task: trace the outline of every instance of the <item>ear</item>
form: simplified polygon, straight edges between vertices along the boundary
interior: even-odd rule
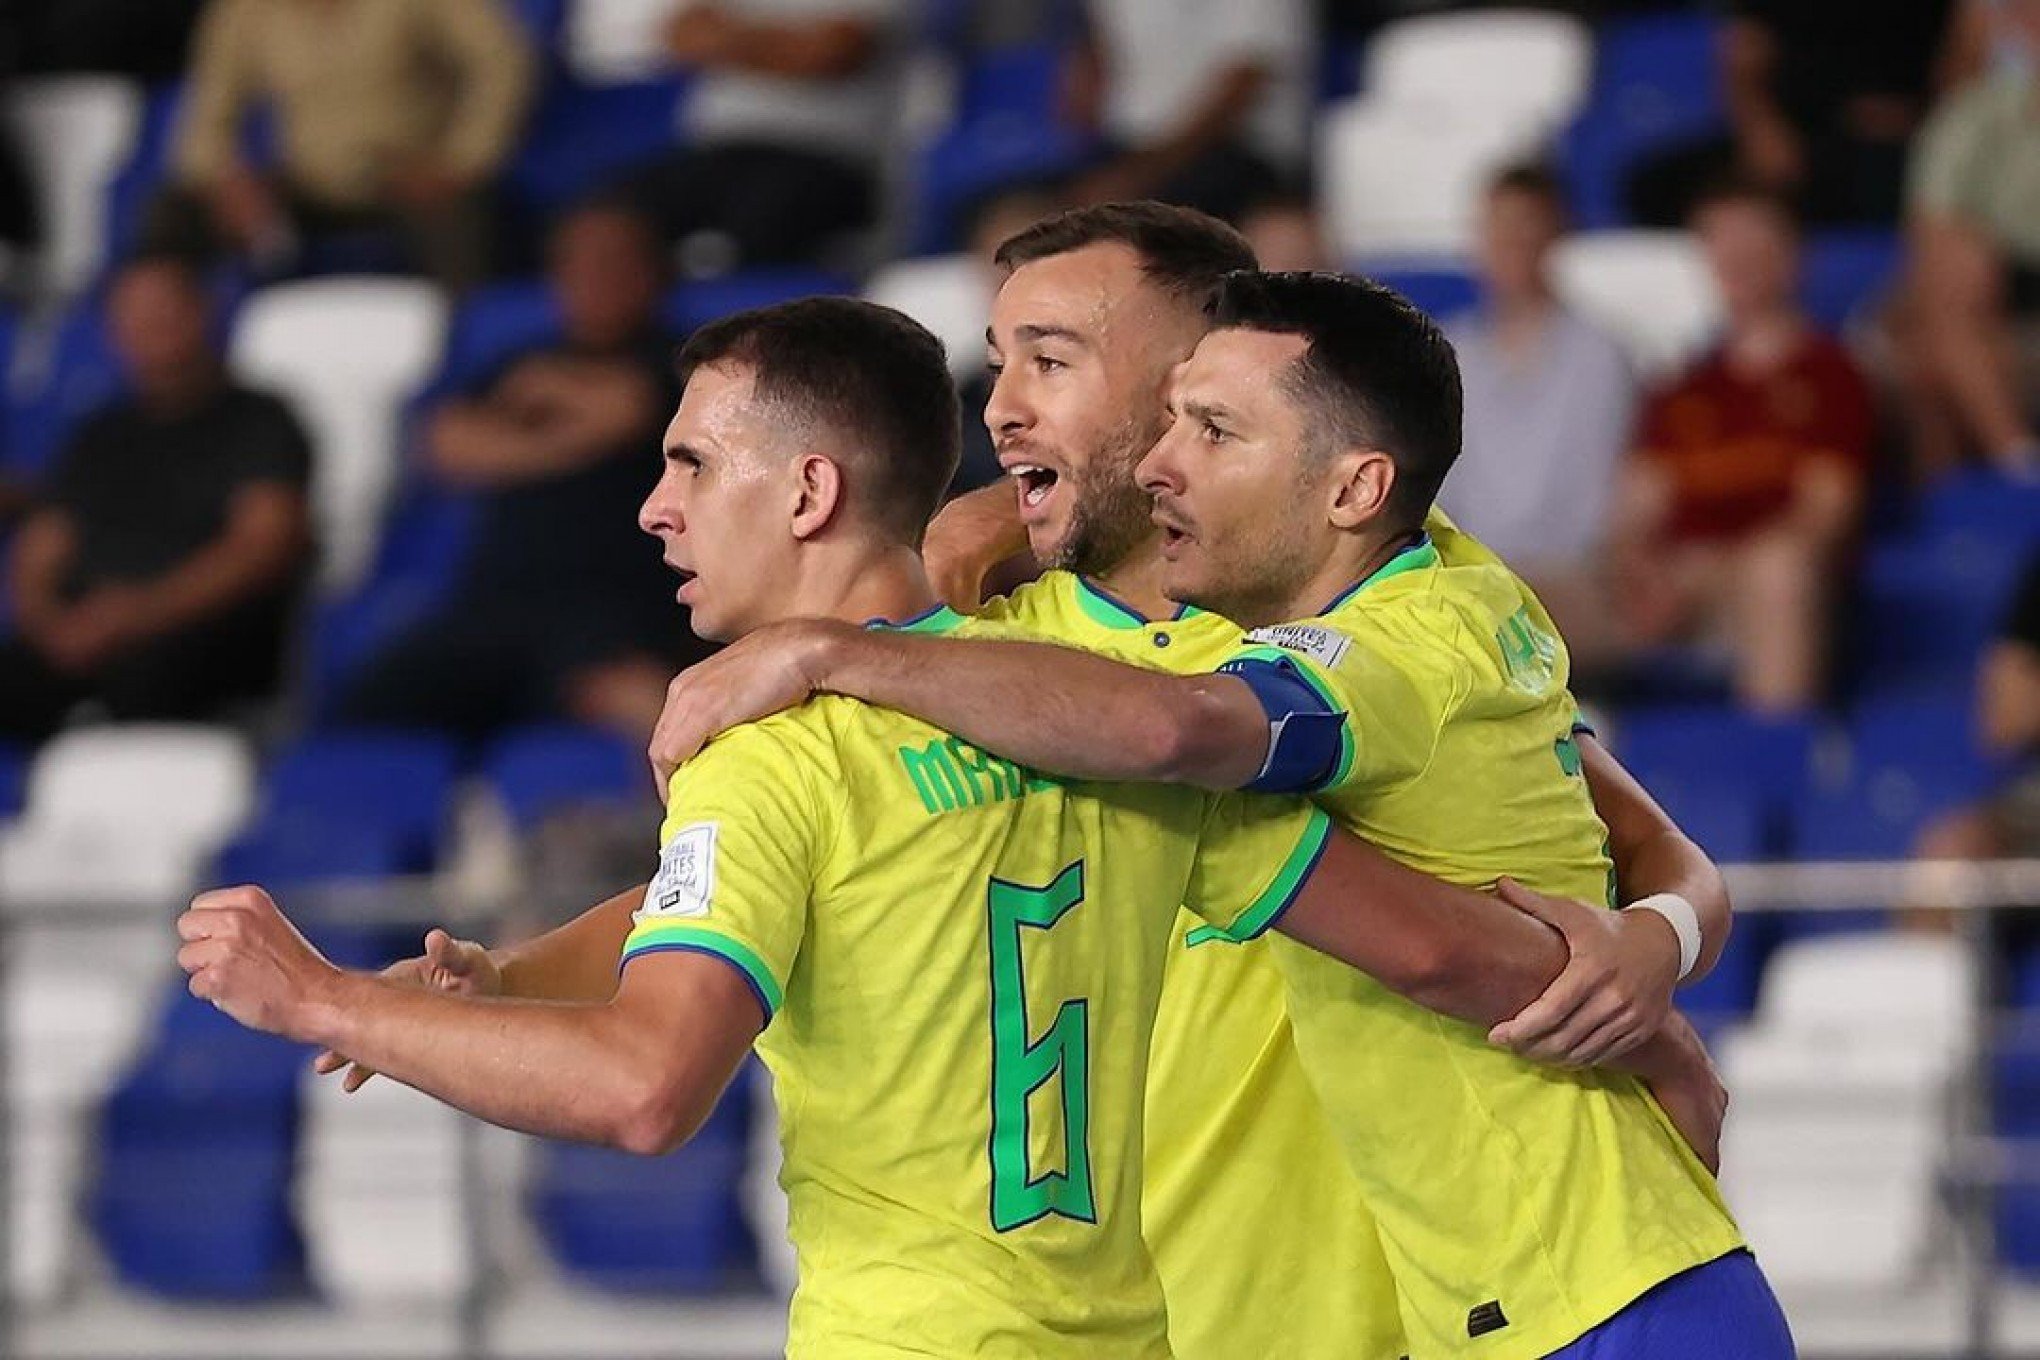
[[[1378,449],[1353,449],[1335,456],[1330,485],[1329,523],[1341,532],[1352,532],[1366,528],[1384,513],[1395,485],[1396,469],[1392,456]]]
[[[841,507],[846,491],[841,467],[837,462],[818,452],[800,455],[795,468],[796,497],[791,526],[795,539],[804,541],[822,532],[831,523]]]

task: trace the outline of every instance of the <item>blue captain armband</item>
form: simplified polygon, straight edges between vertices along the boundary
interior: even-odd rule
[[[1320,791],[1335,784],[1347,765],[1349,735],[1345,713],[1337,709],[1294,663],[1283,657],[1240,657],[1220,667],[1220,671],[1245,681],[1269,719],[1269,751],[1261,771],[1243,788],[1252,792],[1303,793]]]

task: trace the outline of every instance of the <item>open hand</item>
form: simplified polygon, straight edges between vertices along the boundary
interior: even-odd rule
[[[1625,1054],[1652,1037],[1666,1020],[1678,979],[1679,944],[1669,925],[1654,913],[1621,913],[1537,893],[1506,877],[1496,887],[1502,901],[1558,929],[1572,954],[1566,967],[1537,1000],[1490,1032],[1490,1041],[1533,1061],[1568,1067],[1595,1066]]]
[[[381,980],[459,995],[493,996],[502,994],[501,972],[487,949],[475,942],[456,939],[443,929],[434,928],[425,937],[423,955],[398,961],[382,971]],[[354,1093],[376,1075],[376,1071],[327,1048],[313,1060],[316,1073],[327,1076],[344,1068],[343,1090]]]

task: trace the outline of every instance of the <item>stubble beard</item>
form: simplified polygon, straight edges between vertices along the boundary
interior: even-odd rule
[[[1096,576],[1113,570],[1154,532],[1151,497],[1136,483],[1135,468],[1162,433],[1157,422],[1126,421],[1106,434],[1080,477],[1073,477],[1073,506],[1068,530],[1043,563],[1045,568]]]

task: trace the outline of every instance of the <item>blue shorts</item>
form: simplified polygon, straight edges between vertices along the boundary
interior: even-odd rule
[[[1548,1360],[1731,1360],[1794,1360],[1796,1352],[1784,1313],[1757,1262],[1747,1250],[1739,1250],[1702,1266],[1693,1268],[1659,1284],[1602,1325],[1552,1355]]]

